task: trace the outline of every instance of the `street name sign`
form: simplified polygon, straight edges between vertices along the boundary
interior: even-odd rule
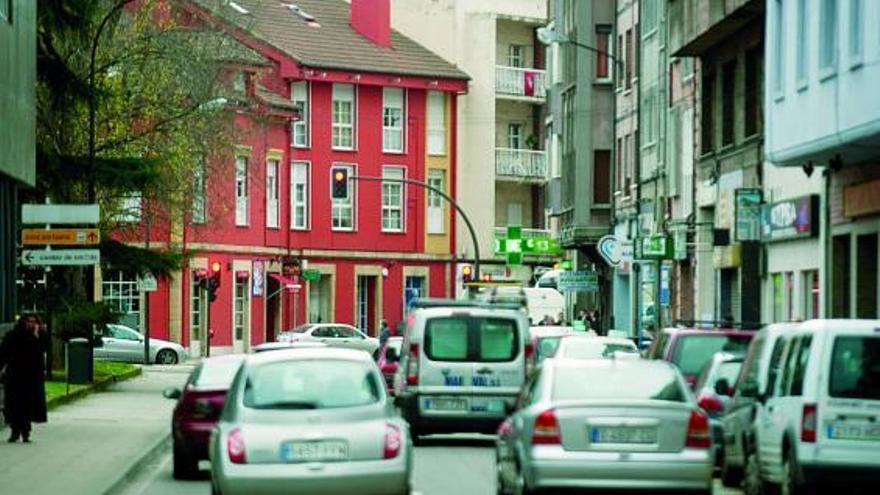
[[[100,241],[100,235],[98,229],[22,229],[22,245],[65,245],[78,246],[97,245]]]
[[[23,266],[77,266],[94,265],[100,263],[100,251],[97,249],[62,249],[58,250],[24,250],[21,257]]]
[[[593,271],[568,271],[560,273],[558,281],[558,290],[561,292],[594,292],[598,291],[598,274]]]
[[[24,204],[22,207],[22,224],[97,224],[100,219],[100,209],[98,204]]]

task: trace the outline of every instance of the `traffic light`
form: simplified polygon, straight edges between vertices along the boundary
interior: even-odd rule
[[[469,265],[464,265],[461,272],[462,274],[462,278],[465,283],[472,281],[473,277],[473,271],[471,266]]]
[[[217,290],[219,289],[221,282],[221,263],[218,261],[214,261],[211,266],[211,273],[210,277],[206,279],[206,288],[208,291],[208,298],[209,302],[214,302],[217,297]]]
[[[349,195],[348,190],[349,170],[342,168],[332,169],[332,199],[348,199]]]

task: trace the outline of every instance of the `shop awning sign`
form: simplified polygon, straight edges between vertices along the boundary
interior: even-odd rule
[[[810,195],[764,205],[762,212],[762,236],[765,241],[777,241],[814,236],[818,234],[819,195]]]

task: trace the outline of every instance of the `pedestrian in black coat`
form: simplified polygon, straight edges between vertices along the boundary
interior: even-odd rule
[[[45,372],[46,337],[41,320],[33,315],[25,315],[20,318],[11,331],[7,333],[0,346],[0,371],[5,389],[4,406],[4,415],[11,428],[11,435],[8,442],[16,442],[20,437],[25,442],[30,442],[31,422],[47,422],[47,410],[44,384]]]

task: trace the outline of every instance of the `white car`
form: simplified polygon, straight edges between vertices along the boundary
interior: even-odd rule
[[[555,358],[578,359],[593,359],[626,357],[639,358],[640,354],[633,341],[625,338],[603,337],[596,337],[580,334],[573,334],[562,338],[554,355]]]
[[[307,324],[301,325],[289,331],[282,332],[277,338],[277,342],[320,342],[328,346],[363,350],[372,355],[378,351],[379,347],[378,339],[367,335],[350,325],[335,323],[320,323],[318,324]]]
[[[782,486],[782,493],[794,494],[811,493],[831,493],[825,485],[850,488],[852,484],[875,489],[880,482],[880,320],[841,320],[810,320],[783,335],[784,347],[777,369],[765,392],[758,396],[764,406],[758,409],[755,427],[758,445],[757,455],[763,481]]]
[[[110,324],[105,326],[102,336],[102,346],[94,348],[94,357],[97,359],[144,363],[144,336],[135,330],[119,324]],[[187,360],[187,352],[181,345],[176,343],[150,337],[149,351],[150,355],[150,362],[158,364],[176,364]]]

